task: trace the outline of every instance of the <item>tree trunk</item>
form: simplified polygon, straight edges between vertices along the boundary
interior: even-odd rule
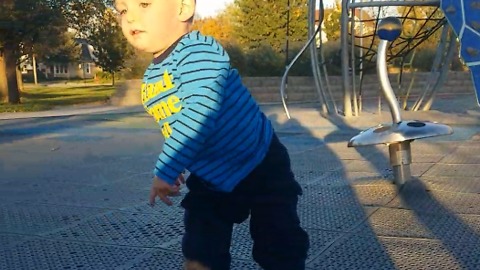
[[[23,80],[22,74],[19,66],[17,66],[16,71],[16,75],[17,79],[18,89],[20,93],[23,92],[24,89]]]
[[[36,58],[34,54],[32,54],[33,70],[34,80],[34,84],[37,85],[38,83],[36,63]]]
[[[112,86],[116,85],[115,84],[115,72],[113,72],[111,73],[112,77]]]
[[[6,101],[8,95],[7,78],[6,73],[5,60],[3,52],[3,50],[0,50],[0,102],[2,102]]]
[[[8,91],[7,102],[12,104],[16,104],[20,103],[20,97],[17,80],[17,66],[16,64],[17,60],[14,52],[15,44],[4,43],[4,55],[7,84]]]

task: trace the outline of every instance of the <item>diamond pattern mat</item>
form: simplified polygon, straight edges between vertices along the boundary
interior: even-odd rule
[[[478,269],[480,262],[478,255],[480,250],[478,245],[467,244],[453,248],[445,245],[440,241],[431,240],[413,239],[390,238],[378,237],[372,234],[368,235],[353,235],[337,242],[326,251],[317,257],[315,261],[308,265],[313,269],[328,269],[335,270],[339,269],[343,270],[352,269],[448,269]]]
[[[179,239],[183,233],[183,218],[180,212],[180,208],[177,215],[157,215],[116,211],[103,215],[99,215],[84,222],[52,233],[48,235],[49,237],[75,241],[84,241],[105,243],[115,245],[143,247],[152,247],[166,243],[174,239]]]
[[[96,116],[82,118],[36,121],[20,121],[18,129],[14,123],[3,126],[8,134],[0,138],[3,153],[8,153],[9,159],[0,159],[0,269],[148,269],[179,270],[182,264],[181,244],[183,232],[183,210],[179,205],[182,197],[173,197],[174,207],[167,207],[159,203],[154,207],[147,205],[152,166],[157,157],[160,133],[146,128],[152,119],[135,117],[116,117],[114,121],[105,121]],[[353,128],[343,129],[339,126],[315,127],[313,120],[310,126],[289,126],[278,135],[290,151],[292,168],[304,191],[299,200],[298,211],[302,226],[311,237],[306,269],[480,269],[479,257],[480,213],[480,185],[476,166],[480,147],[477,141],[444,141],[440,140],[416,141],[412,144],[413,163],[411,167],[414,178],[400,190],[392,183],[393,177],[388,158],[388,146],[346,148],[346,141],[359,131]],[[260,269],[251,257],[251,242],[248,221],[234,227],[231,253],[233,258],[231,269]],[[181,189],[182,195],[189,191],[185,188]]]
[[[112,269],[122,266],[145,252],[145,250],[118,246],[98,245],[88,243],[76,242],[55,241],[39,238],[32,238],[27,241],[15,245],[5,250],[0,250],[0,269]]]
[[[407,238],[440,239],[444,244],[453,246],[463,244],[480,244],[480,216],[474,215],[460,215],[448,212],[434,213],[418,212],[414,210],[385,208],[381,208],[370,216],[368,222],[358,231],[361,235],[363,230],[374,231],[376,235],[381,236]]]
[[[39,235],[52,230],[76,224],[90,217],[106,211],[105,209],[93,208],[88,208],[61,206],[40,205],[11,204],[9,205],[0,205],[0,232],[24,234]]]
[[[395,197],[391,202],[387,204],[388,207],[397,208],[412,209],[418,212],[436,213],[449,212],[460,214],[480,214],[480,194],[476,193],[459,193],[431,190],[427,189],[425,184],[417,180],[412,180],[403,187],[399,196]]]

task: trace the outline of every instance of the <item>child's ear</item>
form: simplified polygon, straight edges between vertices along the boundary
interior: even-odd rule
[[[184,22],[188,21],[194,16],[195,10],[196,0],[180,0],[180,4],[179,19]]]

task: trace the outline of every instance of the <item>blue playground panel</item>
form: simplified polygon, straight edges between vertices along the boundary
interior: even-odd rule
[[[447,19],[459,39],[461,45],[460,54],[467,65],[470,69],[472,76],[478,104],[480,105],[480,0],[441,0],[441,7],[444,12]]]

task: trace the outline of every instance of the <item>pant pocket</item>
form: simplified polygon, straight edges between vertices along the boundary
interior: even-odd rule
[[[239,224],[246,220],[250,214],[250,210],[248,206],[245,202],[245,200],[241,200],[232,196],[228,196],[225,198],[223,198],[218,201],[215,206],[215,210],[218,214],[220,216],[224,219],[230,222],[234,223]]]

